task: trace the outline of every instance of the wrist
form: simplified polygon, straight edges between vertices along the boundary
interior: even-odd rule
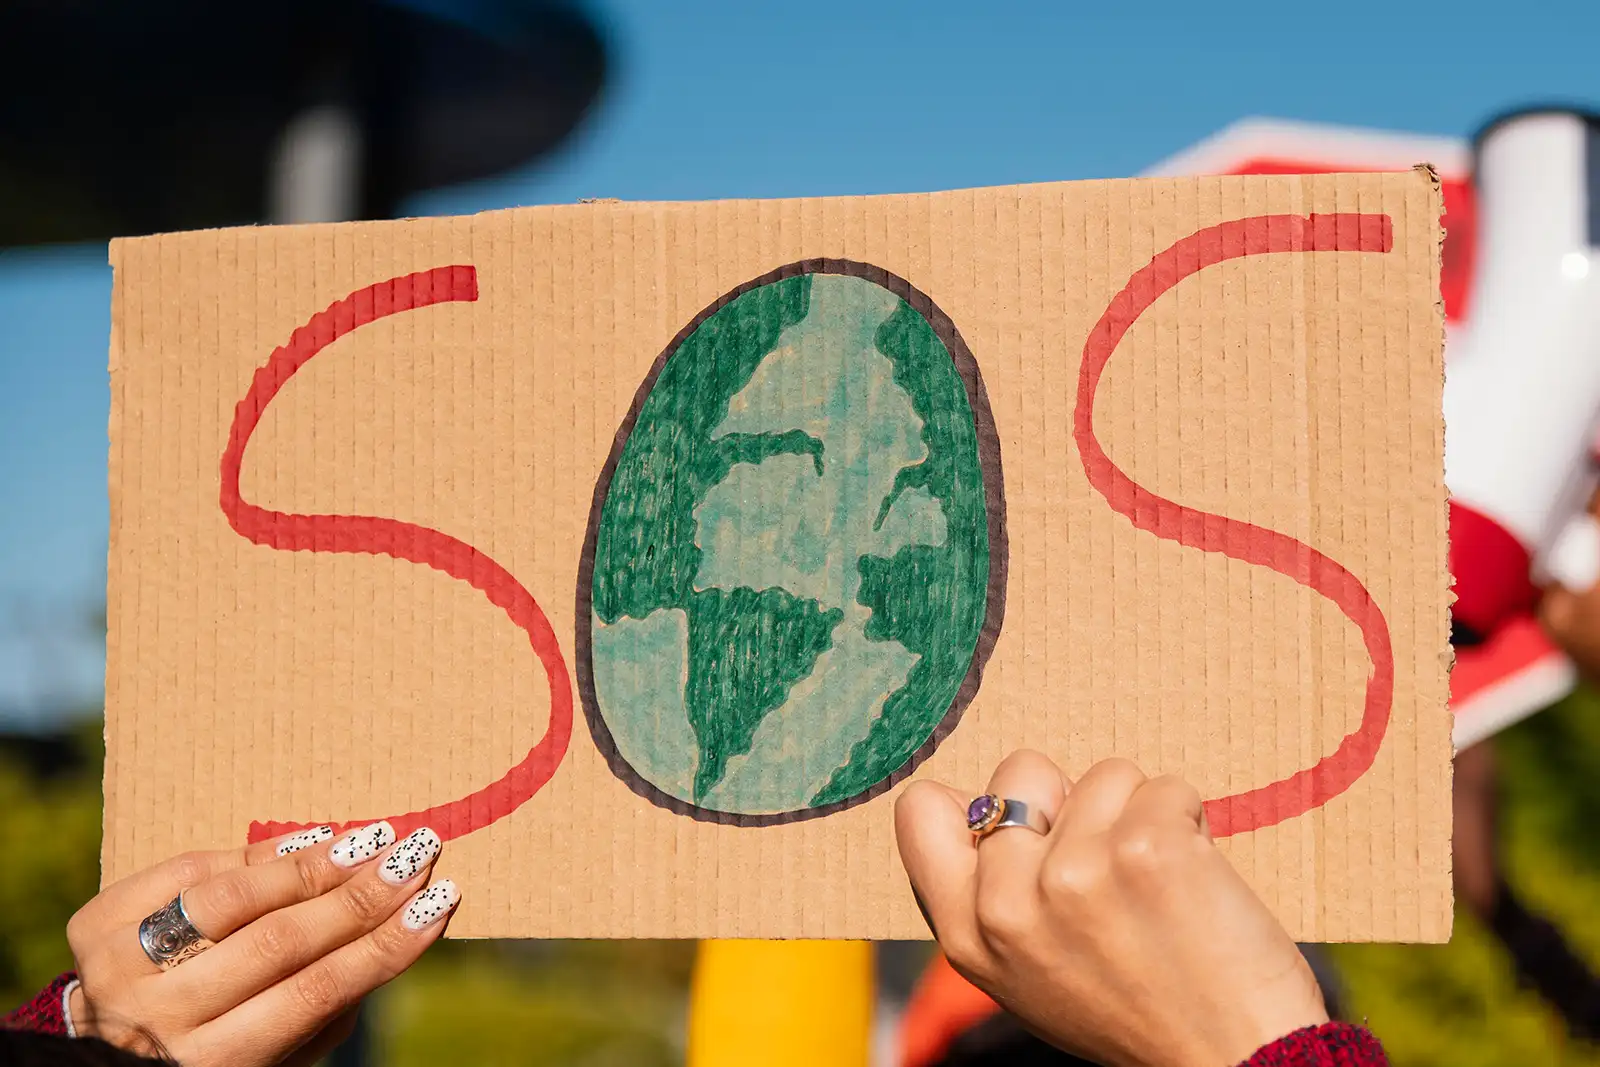
[[[1254,1058],[1260,1051],[1283,1043],[1294,1035],[1318,1030],[1330,1024],[1330,1017],[1318,993],[1315,997],[1295,998],[1298,1003],[1267,1000],[1257,1001],[1248,1006],[1253,1009],[1245,1025],[1236,1030],[1226,1054],[1215,1057],[1212,1062],[1256,1066]],[[1268,1060],[1272,1065],[1278,1061]]]
[[[1259,1049],[1238,1067],[1386,1067],[1388,1062],[1381,1044],[1371,1033],[1362,1028],[1339,1022],[1326,1022],[1319,1025],[1296,1030]]]

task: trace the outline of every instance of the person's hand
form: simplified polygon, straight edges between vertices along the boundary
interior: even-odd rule
[[[1569,523],[1546,565],[1550,582],[1543,590],[1538,609],[1539,620],[1547,634],[1571,658],[1580,674],[1591,681],[1600,680],[1600,570],[1600,491],[1591,496],[1585,513]]]
[[[1023,827],[997,828],[975,842],[965,820],[970,795],[931,781],[917,781],[902,794],[895,809],[897,843],[914,891],[952,967],[1043,1038],[1061,1049],[1118,1067],[1231,1067],[1294,1030],[1329,1022],[1318,984],[1292,939],[1212,843],[1197,791],[1176,777],[1148,779],[1133,763],[1115,758],[1095,765],[1074,785],[1047,757],[1023,750],[1001,762],[986,792],[1025,803],[1048,821],[1048,834]]]
[[[1539,619],[1547,634],[1573,662],[1579,673],[1588,680],[1600,680],[1600,585],[1576,592],[1558,585],[1551,585],[1542,595],[1539,608]]]
[[[1591,681],[1600,680],[1600,582],[1594,581],[1594,572],[1600,569],[1600,558],[1570,558],[1575,554],[1600,557],[1600,546],[1594,545],[1595,520],[1600,514],[1600,497],[1590,504],[1587,527],[1580,518],[1572,528],[1588,531],[1588,537],[1574,537],[1571,544],[1563,545],[1567,573],[1555,575],[1556,580],[1545,588],[1539,604],[1539,619],[1547,634],[1572,659],[1580,674]]]
[[[408,968],[440,935],[460,896],[449,879],[427,884],[441,841],[431,830],[421,829],[396,844],[388,822],[351,831],[336,841],[327,827],[235,850],[187,853],[124,879],[101,892],[72,917],[67,932],[81,983],[68,1000],[74,1030],[144,1054],[163,1052],[187,1067],[250,1067],[313,1063],[349,1035],[361,998]],[[163,970],[141,947],[140,923],[180,896],[192,927],[215,944]]]

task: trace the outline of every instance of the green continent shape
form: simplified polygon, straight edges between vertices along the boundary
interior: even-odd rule
[[[813,276],[801,276],[746,292],[701,324],[668,359],[643,405],[614,470],[597,531],[593,592],[597,692],[622,754],[660,787],[697,803],[731,803],[730,810],[776,810],[761,768],[823,784],[811,804],[851,798],[900,768],[943,717],[969,666],[985,613],[989,545],[975,429],[963,382],[933,329],[914,309],[884,292],[862,299],[859,280],[822,275],[823,314],[814,324]],[[633,630],[663,608],[682,619],[679,656],[671,653],[673,627]],[[792,389],[795,367],[804,367],[803,391],[827,382],[826,394],[798,402]],[[683,744],[674,740],[687,725],[699,754],[690,782]],[[883,660],[860,660],[866,649],[884,641],[902,646]],[[827,708],[841,695],[854,710],[855,726]],[[747,547],[766,538],[782,548],[769,559]],[[822,492],[833,504],[795,504],[800,496]],[[864,372],[862,361],[885,358],[885,372]],[[743,769],[724,789],[730,758]],[[806,803],[803,791],[782,801],[785,809]],[[661,760],[685,762],[681,772],[667,774]],[[851,687],[889,696],[868,701]]]
[[[711,431],[725,419],[731,398],[743,388],[784,330],[807,317],[812,276],[802,275],[746,292],[696,328],[670,356],[641,408],[612,476],[598,527],[592,588],[592,612],[605,624],[626,617],[642,619],[661,607],[687,607],[700,561],[693,512],[705,494],[737,462],[753,462],[774,454],[813,455],[812,446],[796,434],[743,434],[714,440]]]
[[[900,470],[926,459],[921,423],[911,400],[894,380],[894,364],[876,348],[877,331],[903,306],[896,294],[861,278],[825,274],[814,281],[808,317],[789,330],[730,405],[728,416],[714,432],[727,435],[794,428],[824,445],[820,469],[800,456],[776,456],[760,464],[738,466],[708,491],[695,516],[702,555],[696,588],[780,589],[828,608],[844,608],[829,651],[815,663],[811,674],[759,722],[747,758],[728,760],[728,772],[703,800],[717,810],[778,811],[805,808],[879,717],[885,696],[903,686],[917,658],[898,644],[868,639],[865,632],[872,613],[858,602],[860,556],[893,553],[903,545],[942,543],[945,519],[937,502],[920,490],[903,493],[885,518],[883,512]]]
[[[629,623],[665,609],[685,612],[688,650],[683,703],[649,700],[654,714],[686,715],[701,749],[692,790],[698,801],[723,772],[728,757],[745,752],[759,720],[782,704],[793,682],[811,671],[841,613],[775,590],[694,590],[701,559],[694,512],[708,490],[738,464],[759,464],[774,456],[798,455],[819,471],[823,458],[817,441],[801,432],[712,434],[726,417],[729,405],[787,329],[803,321],[809,311],[812,276],[802,275],[746,292],[699,325],[669,357],[643,403],[614,470],[598,525],[592,586],[597,690],[623,703],[645,695],[629,689],[659,689],[659,679],[628,685],[641,671],[673,663],[666,655],[645,663],[618,644],[628,642]],[[763,640],[778,640],[785,654],[749,655],[748,645]],[[614,739],[627,757],[630,738],[613,728]],[[747,647],[745,655],[730,655],[735,645]]]
[[[930,323],[904,302],[876,334],[876,348],[893,362],[895,380],[910,398],[922,423],[926,457],[919,463],[900,470],[893,493],[884,503],[880,518],[894,505],[896,494],[920,488],[939,502],[945,516],[945,538],[939,546],[907,545],[890,557],[862,556],[858,601],[873,612],[866,633],[870,639],[897,642],[919,657],[904,685],[888,696],[878,719],[812,801],[816,807],[853,797],[899,769],[928,738],[949,709],[971,664],[986,616],[990,561],[986,498],[974,414],[964,385],[948,352]]]
[[[722,778],[729,758],[749,752],[756,728],[769,713],[783,705],[793,684],[809,675],[818,657],[831,646],[831,633],[844,614],[838,609],[824,610],[813,600],[800,600],[781,590],[715,589],[695,593],[689,600],[689,663],[685,705],[701,750],[694,780],[694,796],[700,801]]]

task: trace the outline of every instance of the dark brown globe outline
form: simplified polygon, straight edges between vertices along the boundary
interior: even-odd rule
[[[874,800],[908,778],[953,733],[977,692],[1003,625],[1009,558],[1000,442],[978,363],[950,317],[912,283],[876,265],[846,259],[818,258],[789,263],[732,289],[701,311],[670,340],[650,367],[618,429],[595,488],[579,563],[576,594],[575,654],[579,692],[593,742],[614,775],[639,796],[657,806],[698,821],[744,827],[774,826],[823,818]],[[855,795],[823,805],[773,813],[728,812],[699,806],[667,793],[646,779],[622,755],[600,708],[593,672],[593,574],[602,513],[617,465],[643,409],[669,359],[702,324],[745,293],[807,273],[841,275],[867,280],[901,298],[929,324],[949,355],[966,392],[976,434],[978,466],[982,477],[989,551],[989,568],[984,614],[968,669],[946,712],[923,743],[895,770]]]

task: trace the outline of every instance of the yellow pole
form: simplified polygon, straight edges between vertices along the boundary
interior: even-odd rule
[[[721,940],[700,942],[691,986],[686,1067],[870,1067],[873,1009],[875,990],[872,946],[870,942]]]

